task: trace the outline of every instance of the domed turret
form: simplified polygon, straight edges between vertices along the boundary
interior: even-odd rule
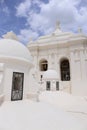
[[[0,67],[0,90],[1,94],[3,94],[5,98],[3,99],[8,100],[23,100],[21,99],[26,98],[27,92],[28,94],[29,88],[27,87],[32,87],[29,84],[30,80],[29,82],[29,76],[30,68],[33,66],[32,59],[31,55],[28,49],[23,44],[16,40],[11,39],[7,38],[9,39],[1,39],[0,42],[0,65],[3,65],[1,66]]]
[[[28,47],[26,47],[21,43],[15,40],[9,39],[1,39],[0,42],[0,59],[4,60],[5,59],[12,60],[10,59],[18,60],[31,63],[32,62],[32,58],[30,53],[28,49],[26,48]]]
[[[46,79],[49,80],[47,79],[52,80],[58,80],[58,75],[56,71],[57,70],[50,69],[48,70],[45,72],[44,71],[43,78],[44,79]]]

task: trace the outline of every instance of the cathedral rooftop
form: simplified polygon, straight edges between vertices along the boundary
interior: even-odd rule
[[[83,35],[82,31],[80,27],[77,34],[76,34],[72,32],[63,32],[61,29],[59,21],[58,23],[57,21],[55,29],[51,34],[39,37],[36,41],[33,41],[28,43],[28,47],[30,47],[34,46],[32,47],[37,46],[45,46],[49,44],[49,45],[54,44],[60,45],[61,43],[61,45],[64,44],[69,43],[70,45],[70,42],[74,41],[75,44],[75,40],[77,42],[78,41],[87,40],[87,37],[84,33]]]

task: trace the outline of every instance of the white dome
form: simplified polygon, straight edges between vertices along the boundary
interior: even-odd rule
[[[54,79],[58,80],[58,75],[56,71],[51,69],[47,70],[46,73],[45,71],[43,75],[43,79],[51,79],[49,80]]]
[[[23,60],[28,62],[32,62],[32,58],[28,49],[26,48],[28,47],[26,47],[22,44],[19,42],[15,40],[7,39],[1,39],[0,42],[0,58],[5,58],[12,59]]]

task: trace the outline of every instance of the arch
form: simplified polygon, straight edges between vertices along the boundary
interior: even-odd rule
[[[39,63],[39,70],[42,71],[46,71],[48,68],[48,61],[45,59],[41,59]]]
[[[60,66],[61,80],[64,81],[70,81],[70,64],[68,58],[62,58],[60,61]]]

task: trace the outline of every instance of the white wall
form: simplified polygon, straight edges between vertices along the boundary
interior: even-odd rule
[[[86,95],[87,97],[87,61],[86,63],[87,58],[87,54],[86,50],[85,52],[86,48],[84,48],[83,44],[78,44],[78,46],[76,46],[72,47],[70,54],[71,58],[70,56],[71,60],[71,84],[72,88],[71,91],[72,89],[72,94],[76,95],[80,95],[84,96]]]
[[[13,72],[19,72],[24,73],[24,77],[23,90],[23,99],[27,97],[26,96],[29,90],[29,67],[28,66],[24,66],[20,65],[22,66],[16,64],[12,64],[8,65],[10,64],[5,64],[5,70],[4,74],[5,72],[4,81],[3,92],[5,96],[5,100],[11,100],[11,94],[12,88],[12,84]]]
[[[32,56],[34,56],[34,61],[35,67],[36,67],[38,72],[37,77],[39,83],[40,79],[40,75],[44,73],[42,72],[40,72],[39,69],[39,61],[42,59],[46,59],[48,62],[48,69],[51,68],[55,69],[58,73],[59,76],[60,88],[67,86],[67,89],[63,91],[66,91],[76,95],[87,95],[87,88],[86,84],[87,84],[86,82],[87,78],[87,45],[86,45],[87,43],[84,43],[84,40],[79,40],[75,41],[69,41],[69,46],[64,46],[51,48],[49,43],[49,47],[47,48],[46,49],[44,45],[44,47],[40,49],[41,48],[32,51],[32,48],[31,51]],[[60,68],[60,60],[61,58],[65,58],[69,59],[70,65],[70,72],[71,82],[67,82],[61,81]],[[41,86],[42,88],[42,85]]]
[[[72,93],[73,95],[86,96],[87,96],[87,81],[83,80],[76,80],[72,81],[72,89],[71,87]]]

